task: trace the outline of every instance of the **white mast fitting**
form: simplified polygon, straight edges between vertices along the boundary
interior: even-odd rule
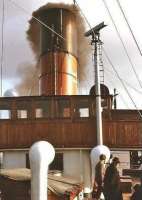
[[[102,114],[101,99],[100,82],[100,57],[99,52],[100,46],[102,43],[100,39],[100,35],[99,31],[107,25],[104,25],[104,22],[101,23],[88,31],[88,32],[85,33],[86,38],[87,37],[91,35],[92,37],[91,45],[94,45],[94,59],[95,77],[95,83],[96,105],[96,117],[97,135],[97,143],[98,145],[102,145],[103,143],[102,126]]]
[[[52,145],[49,143],[45,141],[40,141],[35,143],[31,146],[29,154],[31,171],[31,200],[47,200],[48,198],[47,192],[48,190],[48,169],[49,165],[53,160],[55,155],[55,151]]]

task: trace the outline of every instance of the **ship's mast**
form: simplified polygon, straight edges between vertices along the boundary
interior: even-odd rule
[[[100,52],[100,47],[102,44],[102,43],[100,39],[100,30],[105,27],[104,22],[101,23],[93,28],[87,32],[85,34],[86,38],[87,37],[91,35],[92,36],[91,45],[94,45],[94,55],[93,53],[94,59],[95,77],[95,89],[96,107],[96,117],[97,135],[97,143],[98,145],[102,145],[103,143],[102,125],[102,115],[101,98],[100,81],[100,55],[99,50]]]

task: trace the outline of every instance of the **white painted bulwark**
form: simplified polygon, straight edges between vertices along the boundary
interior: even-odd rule
[[[34,143],[30,149],[29,156],[30,160],[31,172],[31,200],[47,200],[47,192],[48,170],[49,165],[53,160],[55,155],[55,151],[52,145],[49,143],[45,141],[40,141],[35,143]]]
[[[26,166],[26,152],[16,151],[5,151],[3,154],[3,162],[2,164],[3,168],[7,169],[20,168],[25,168]]]
[[[65,151],[64,154],[63,158],[64,160],[64,175],[73,177],[83,182],[84,186],[84,192],[86,193],[90,193],[91,191],[91,172],[90,159],[90,155],[88,150],[68,150],[70,151]]]
[[[83,171],[84,188],[84,193],[91,193],[91,167],[90,156],[90,152],[88,151],[84,151],[83,156],[83,161],[82,165]]]
[[[71,176],[76,178],[81,179],[81,168],[80,164],[81,166],[80,159],[80,152],[76,150],[71,150],[73,151],[68,150],[70,151],[65,151],[63,155],[63,160],[64,158],[63,162],[64,168],[63,166],[64,170],[64,174],[68,176]]]

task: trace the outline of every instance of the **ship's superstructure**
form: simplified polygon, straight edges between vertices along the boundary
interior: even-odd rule
[[[55,160],[51,167],[52,168],[63,171],[64,174],[76,177],[84,182],[85,193],[90,193],[91,189],[90,150],[97,145],[96,126],[96,96],[94,86],[91,89],[89,95],[77,95],[78,70],[77,45],[77,28],[76,17],[73,11],[63,7],[56,6],[51,8],[45,7],[35,14],[43,23],[52,29],[52,31],[39,23],[40,36],[39,40],[40,52],[40,63],[39,86],[40,96],[6,97],[0,98],[0,107],[1,113],[6,113],[0,117],[0,147],[2,155],[2,159],[1,163],[3,168],[15,168],[28,166],[28,149],[35,141],[44,140],[52,143],[56,150],[56,155]],[[112,109],[113,97],[106,86],[102,84],[101,89],[102,120],[103,130],[103,143],[111,149],[115,155],[121,154],[125,161],[130,165],[130,158],[142,151],[142,138],[141,134],[142,130],[142,123],[136,110],[122,110]]]

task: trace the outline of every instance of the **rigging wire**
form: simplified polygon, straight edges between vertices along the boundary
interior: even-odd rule
[[[121,78],[123,81],[123,83],[124,81],[126,85],[127,85],[136,92],[142,95],[142,91],[139,90],[133,86],[128,82],[125,80]],[[112,74],[113,72],[112,71],[105,67],[105,71],[111,73],[109,74],[114,75]]]
[[[142,52],[138,43],[132,29],[129,22],[128,21],[128,20],[122,7],[122,5],[121,5],[119,0],[116,0],[117,4],[118,4],[119,8],[121,11],[127,25],[132,36],[134,41],[141,56],[142,56]]]
[[[33,16],[32,17],[33,19],[46,28],[58,36],[63,40],[66,41],[66,40],[63,36],[58,33],[53,29],[47,25],[39,19],[37,17]],[[18,4],[11,0],[7,0],[10,2],[14,5],[16,5],[14,6],[21,10],[28,15],[31,15],[26,9],[22,7]],[[31,95],[32,93],[33,87],[33,83],[30,90],[29,88],[28,91],[28,95]],[[33,80],[35,78],[36,72],[38,70],[36,70],[33,76]],[[37,65],[39,63],[40,59],[39,57]]]
[[[81,14],[84,18],[90,29],[92,28],[91,25],[88,20],[84,13],[79,5],[76,0],[74,0],[75,3],[79,9]],[[91,31],[95,34],[94,30]]]
[[[124,83],[116,69],[108,56],[104,48],[103,47],[103,51],[105,56],[110,64],[112,68],[116,74],[118,78],[123,86],[128,95],[131,100],[137,111],[140,116],[141,120],[142,118],[142,114],[135,103],[127,88]]]
[[[104,49],[102,46],[102,50],[103,49],[105,55],[112,67],[118,77],[122,84],[128,95],[135,107],[140,117],[141,118],[142,118],[142,114],[141,113],[137,107],[137,106],[134,101],[129,92],[127,88],[120,77],[114,66],[111,61],[107,55],[107,54]],[[92,28],[89,22],[84,14],[82,10],[77,3],[77,1],[75,0],[76,4],[78,7],[80,11],[84,17],[85,20],[90,28]],[[110,14],[111,17],[114,23],[115,24],[114,20],[113,19],[111,15],[111,14],[108,9],[107,9]],[[116,26],[116,24],[115,26],[116,28],[116,30],[118,30]],[[103,0],[102,0],[102,1],[106,2]],[[93,33],[95,32],[93,31],[92,31]],[[119,32],[118,33],[120,36]],[[123,40],[121,39],[122,40],[123,43]],[[121,35],[120,37],[121,38]],[[124,46],[125,48],[125,45]],[[127,50],[126,51],[127,53]],[[129,55],[128,56],[129,58]]]
[[[127,109],[131,110],[129,106],[125,100],[122,94],[118,91],[119,92],[119,96],[117,97],[120,97],[121,100]]]
[[[4,28],[5,14],[5,5],[4,0],[3,0],[2,5],[2,16],[1,31],[1,59],[0,74],[1,72],[0,76],[1,80],[0,79],[1,86],[0,93],[2,98],[3,86],[3,79],[2,81],[3,77],[3,70],[4,56]]]
[[[61,35],[56,32],[51,28],[45,24],[40,20],[37,18],[33,16],[33,18],[37,21],[42,25],[46,27],[48,29],[53,32],[57,35],[64,40],[67,40],[61,36]],[[79,9],[85,20],[91,29],[91,26],[89,22],[86,17],[82,11],[82,10],[78,4],[76,0],[75,1],[75,3]],[[11,0],[8,0],[15,5],[17,7],[21,9],[28,14],[30,13],[28,12],[23,8]],[[129,94],[129,98],[130,97],[132,101],[139,113],[142,118],[142,115],[138,109],[130,94]],[[124,87],[127,92],[130,93],[128,91],[126,87]],[[119,77],[119,78],[121,81],[123,80]],[[126,86],[124,84],[123,82],[123,86]],[[94,33],[93,29],[92,32]],[[109,61],[111,62],[110,59]]]
[[[62,36],[56,32],[51,28],[45,24],[40,20],[37,18],[33,16],[32,16],[36,21],[42,25],[47,28],[51,31],[53,32],[61,38],[66,41],[66,39]],[[9,1],[17,7],[22,10],[24,10],[22,11],[29,15],[29,12],[22,7],[18,5],[18,4],[11,0],[7,0]],[[75,0],[74,3],[75,4],[79,7],[79,6]],[[30,94],[31,94],[31,91],[27,92]],[[82,16],[85,17],[85,15]],[[32,87],[33,89],[33,86]]]
[[[141,80],[140,80],[138,75],[133,64],[131,59],[126,48],[122,38],[117,27],[115,22],[111,14],[109,9],[105,0],[102,0],[107,11],[114,26],[118,36],[121,42],[125,52],[130,63],[131,67],[133,71],[140,86],[142,89],[142,85]]]
[[[59,34],[51,28],[48,26],[43,22],[37,18],[33,16],[32,16],[35,20],[46,28],[48,29],[57,35],[65,41],[67,40],[63,37],[63,36]],[[23,10],[23,12],[29,15],[31,15],[27,10],[19,5],[13,1],[11,0],[7,0],[16,6],[18,8],[22,10]],[[81,10],[77,2],[75,1],[74,0],[74,4],[76,4],[80,10],[81,12]],[[84,17],[85,19],[85,16],[82,11],[83,18]],[[27,92],[30,94],[31,94],[31,91]],[[86,22],[89,23],[89,21]],[[87,18],[86,19],[87,21]],[[90,26],[91,28],[91,25]],[[93,32],[94,34],[94,31]]]
[[[31,17],[38,22],[40,24],[52,32],[58,36],[63,40],[66,40],[63,36],[58,33],[53,29],[47,25],[39,19],[37,17],[33,16]],[[18,5],[18,4],[11,0],[7,0],[10,2],[18,8],[21,8],[19,9],[23,10],[23,12],[29,15],[32,15],[26,10],[24,10],[26,9],[22,7]]]
[[[74,1],[80,12],[82,16],[86,22],[90,29],[93,34],[94,36],[95,34],[94,28],[93,30],[92,27],[84,13],[81,8],[78,4],[76,0]],[[94,56],[92,56],[92,60],[94,60]],[[95,70],[94,68],[94,72],[95,74]],[[93,46],[92,48],[94,48]],[[103,64],[103,62],[101,63]],[[103,67],[104,67],[105,66],[103,66]]]
[[[127,109],[130,109],[127,103],[123,97],[120,91],[117,89],[117,93],[120,95],[117,97],[120,97],[123,103]],[[110,80],[107,79],[106,81],[112,85],[114,85],[115,88],[117,88],[114,82],[114,79],[113,81],[109,79]],[[107,74],[108,77],[110,73],[109,72],[109,71],[105,71],[109,74]],[[112,74],[111,73],[111,75],[112,75]]]

